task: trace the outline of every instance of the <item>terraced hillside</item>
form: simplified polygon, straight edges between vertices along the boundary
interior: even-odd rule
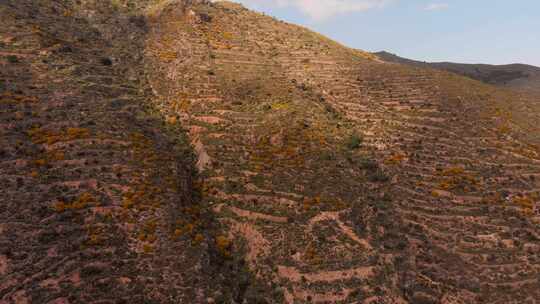
[[[206,301],[205,290],[218,290],[219,278],[209,276],[221,268],[220,258],[205,246],[207,242],[197,227],[192,229],[200,235],[196,240],[178,237],[175,233],[176,224],[186,221],[204,223],[208,222],[200,211],[192,154],[180,131],[166,127],[161,119],[152,114],[149,89],[145,81],[141,63],[145,29],[144,17],[101,2],[36,1],[13,0],[0,2],[0,143],[0,303],[189,303]]]
[[[0,5],[1,27],[1,132],[0,303],[116,303],[132,301],[146,303],[536,303],[540,297],[540,158],[539,101],[451,74],[384,63],[368,53],[349,49],[310,31],[250,11],[230,2],[185,1],[29,1],[12,0]]]

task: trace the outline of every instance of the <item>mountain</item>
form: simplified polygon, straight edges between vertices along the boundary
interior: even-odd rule
[[[234,3],[197,0],[148,1],[110,0],[3,0],[0,7],[0,303],[490,303],[531,303],[540,298],[540,210],[540,102],[535,96],[502,89],[444,71],[385,63],[370,53],[348,48],[309,30],[256,13]]]
[[[447,71],[468,77],[485,83],[529,93],[540,93],[540,67],[522,64],[497,65],[477,64],[468,64],[445,62],[427,62],[417,61],[400,57],[394,54],[383,51],[374,53],[374,55],[387,62],[397,63],[426,68],[432,68]]]

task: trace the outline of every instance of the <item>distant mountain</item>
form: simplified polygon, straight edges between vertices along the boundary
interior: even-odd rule
[[[493,85],[515,89],[522,91],[540,93],[540,67],[523,64],[495,65],[481,64],[467,64],[447,62],[425,62],[407,59],[385,51],[374,53],[383,61],[422,67],[432,68],[451,72],[475,79]]]

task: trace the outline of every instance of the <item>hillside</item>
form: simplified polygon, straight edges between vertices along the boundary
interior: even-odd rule
[[[301,27],[279,21],[228,2],[211,3],[203,0],[117,1],[6,0],[0,4],[0,185],[0,303],[456,303],[535,303],[540,296],[540,100],[442,71],[385,63],[368,53],[351,49]]]
[[[417,61],[400,57],[394,54],[382,51],[374,54],[384,61],[409,65],[420,67],[437,69],[447,71],[461,75],[490,84],[501,87],[514,89],[522,92],[540,94],[540,68],[535,66],[522,64],[497,65],[477,64],[466,64],[447,62],[427,62]]]

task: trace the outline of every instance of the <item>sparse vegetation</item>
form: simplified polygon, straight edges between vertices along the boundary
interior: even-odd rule
[[[50,145],[54,144],[58,142],[63,142],[87,138],[90,136],[90,130],[83,128],[67,128],[66,130],[60,131],[47,130],[40,128],[32,128],[26,132],[35,144],[45,144]]]
[[[6,34],[1,39],[7,54],[17,54],[21,64],[4,64],[0,70],[0,189],[3,220],[0,230],[0,282],[3,301],[24,303],[46,299],[78,303],[130,300],[165,304],[174,303],[395,302],[525,302],[538,296],[534,255],[540,246],[535,232],[538,213],[538,164],[540,149],[526,139],[535,133],[536,107],[529,97],[498,90],[448,74],[373,61],[369,54],[349,49],[302,28],[268,18],[228,2],[184,1],[142,1],[112,1],[40,2],[40,9],[34,9],[25,1],[10,1],[10,11],[0,10]]]
[[[8,55],[7,58],[8,62],[14,64],[14,63],[18,63],[19,61],[17,56],[13,55]]]
[[[91,204],[98,204],[98,201],[89,193],[83,193],[77,198],[73,201],[69,203],[64,202],[60,201],[54,204],[53,208],[58,212],[62,212],[70,210],[79,210],[83,209],[87,207]]]

